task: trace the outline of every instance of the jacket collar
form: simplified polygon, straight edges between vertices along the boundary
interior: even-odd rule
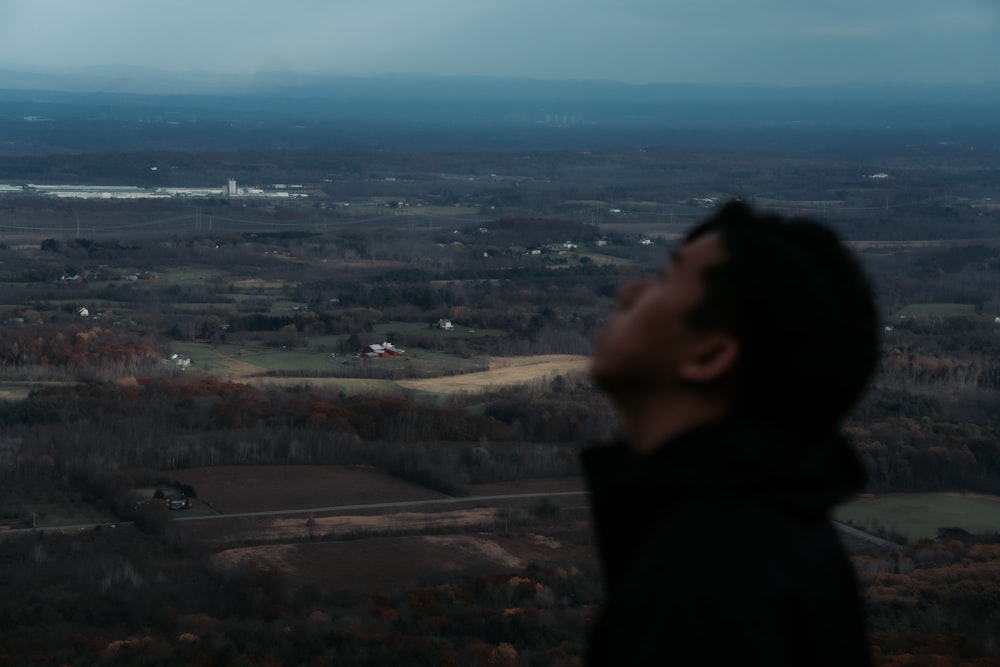
[[[632,489],[669,496],[703,492],[721,492],[730,491],[800,499],[794,505],[823,512],[862,488],[865,480],[862,467],[846,440],[836,433],[828,433],[804,442],[788,435],[745,422],[724,421],[694,428],[646,454],[633,454],[624,442],[588,449],[583,454],[584,470],[592,490]]]
[[[667,511],[679,503],[703,497],[731,496],[746,500],[751,498],[791,514],[810,516],[827,516],[832,507],[863,488],[865,477],[862,466],[846,441],[834,432],[804,441],[745,422],[723,421],[690,430],[646,454],[635,454],[622,442],[588,449],[583,452],[583,467],[589,485],[596,533],[606,575],[611,579],[644,536]]]

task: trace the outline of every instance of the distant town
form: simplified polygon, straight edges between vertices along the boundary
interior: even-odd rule
[[[274,184],[267,187],[251,186],[240,186],[235,179],[229,179],[224,185],[213,187],[145,187],[125,185],[80,185],[58,184],[47,185],[31,184],[18,185],[10,184],[0,184],[0,194],[8,194],[21,193],[67,199],[156,199],[179,198],[218,197],[288,198],[305,198],[309,195],[302,191],[305,186],[293,184]],[[154,172],[157,167],[150,167]]]

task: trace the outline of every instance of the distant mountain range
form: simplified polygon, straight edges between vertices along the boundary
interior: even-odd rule
[[[132,66],[91,67],[59,71],[14,69],[0,65],[0,90],[123,94],[270,97],[382,101],[399,100],[448,102],[601,103],[611,107],[672,104],[727,104],[888,106],[907,105],[934,108],[996,108],[1000,103],[1000,83],[920,85],[908,84],[798,86],[789,87],[731,84],[632,84],[595,80],[549,80],[411,75],[360,77],[337,75],[308,75],[295,72],[269,71],[246,76],[204,72],[172,73]]]
[[[679,141],[681,131],[734,132],[741,130],[795,132],[939,130],[999,134],[1000,84],[907,85],[901,84],[779,87],[750,85],[628,84],[606,81],[509,79],[407,75],[371,77],[325,76],[273,71],[245,77],[206,73],[168,73],[133,67],[90,68],[59,72],[19,70],[0,66],[0,122],[19,135],[23,122],[115,119],[147,124],[186,125],[211,121],[227,126],[324,127],[328,137],[334,127],[339,136],[357,136],[361,129],[374,139],[413,140],[418,131],[437,131],[423,143],[432,146],[455,141],[461,131],[469,132],[463,146],[504,147],[520,140],[523,147],[584,146],[579,136],[602,133],[604,145]],[[482,130],[493,132],[492,143],[471,135]]]

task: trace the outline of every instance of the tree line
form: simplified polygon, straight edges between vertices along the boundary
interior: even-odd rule
[[[0,340],[0,377],[7,379],[76,379],[83,375],[105,378],[155,374],[163,357],[150,337],[124,328],[101,328],[91,324],[69,325],[33,324],[26,326],[8,326]]]
[[[5,443],[0,449],[0,477],[13,488],[31,487],[36,495],[46,489],[58,496],[60,480],[75,480],[90,498],[120,511],[131,485],[121,473],[139,469],[177,470],[192,466],[294,464],[360,464],[376,466],[399,476],[459,496],[473,483],[579,474],[578,453],[583,444],[609,434],[615,421],[607,404],[590,389],[559,378],[548,386],[506,389],[487,395],[436,403],[401,397],[325,393],[306,388],[258,388],[193,374],[147,378],[126,382],[100,382],[42,389],[20,401],[0,403],[0,417]]]

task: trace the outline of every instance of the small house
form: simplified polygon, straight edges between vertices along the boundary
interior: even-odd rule
[[[175,353],[170,356],[170,361],[178,367],[184,369],[190,367],[191,363],[190,358],[184,355],[180,355]]]

